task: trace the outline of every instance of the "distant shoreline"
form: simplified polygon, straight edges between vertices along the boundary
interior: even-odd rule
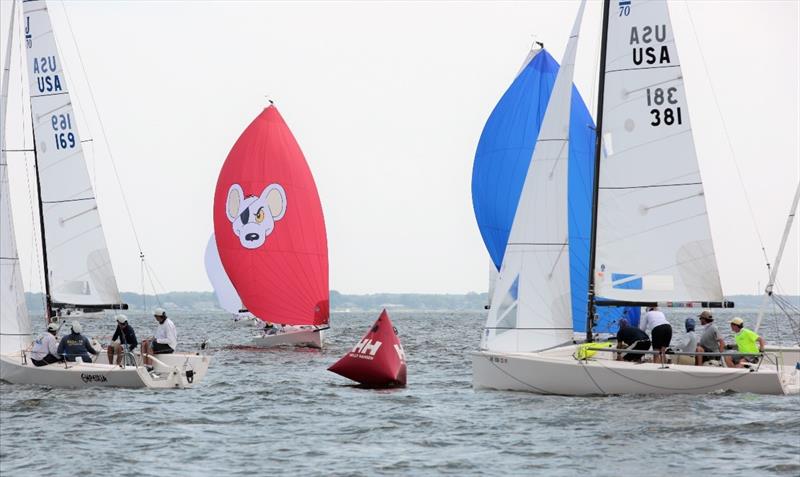
[[[347,312],[376,311],[384,308],[396,311],[481,311],[488,302],[488,293],[444,294],[399,293],[353,294],[343,294],[331,289],[331,312]],[[186,311],[205,312],[222,311],[218,306],[213,292],[170,292],[159,295],[160,304],[166,308],[178,311]],[[154,306],[157,301],[153,295],[145,295],[129,292],[121,292],[122,298],[132,311],[140,311]],[[764,295],[732,295],[725,298],[734,302],[736,306],[734,310],[746,311],[759,309]],[[44,300],[41,293],[26,293],[26,301],[29,312],[42,312]],[[786,298],[796,306],[800,306],[800,296],[786,296]],[[688,310],[683,307],[674,310]]]

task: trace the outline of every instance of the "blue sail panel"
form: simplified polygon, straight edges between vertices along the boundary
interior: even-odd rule
[[[480,137],[473,166],[472,185],[473,207],[483,241],[496,268],[500,268],[524,181],[529,167],[540,128],[558,71],[559,65],[546,50],[541,50],[521,71],[495,107],[487,121]],[[595,139],[595,127],[592,117],[577,88],[573,87],[571,104],[568,189],[570,261],[573,325],[575,332],[585,332],[587,311],[589,245],[590,239],[592,187]],[[616,323],[620,317],[626,316],[633,323],[638,323],[638,309],[630,309],[603,307],[598,309],[599,319],[595,329],[600,332],[616,333]]]
[[[482,237],[495,267],[499,270],[504,254],[519,199],[541,125],[558,70],[558,64],[545,50],[541,50],[522,70],[499,101],[486,122],[478,144],[473,167],[472,184],[472,194],[474,211]]]

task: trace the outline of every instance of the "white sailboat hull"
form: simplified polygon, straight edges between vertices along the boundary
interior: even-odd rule
[[[251,315],[242,317],[241,316],[231,319],[231,324],[236,327],[263,327],[264,322],[254,316]]]
[[[302,346],[314,348],[322,348],[324,344],[324,340],[325,330],[307,326],[296,327],[292,326],[287,326],[283,330],[271,335],[261,335],[254,338],[251,343],[251,346],[260,347],[270,347],[287,345],[290,346]]]
[[[169,355],[158,355],[152,358],[153,366],[152,372],[140,365],[122,367],[108,364],[105,351],[98,356],[98,362],[88,363],[57,363],[40,367],[34,366],[29,359],[24,359],[22,353],[0,355],[0,379],[13,384],[29,384],[63,388],[113,387],[132,388],[188,388],[202,381],[206,374],[210,363],[210,357],[204,355],[189,353],[177,353]]]
[[[765,346],[765,352],[769,354],[774,354],[778,362],[783,366],[794,367],[800,364],[800,346]]]
[[[509,353],[482,351],[473,354],[473,388],[534,392],[532,393],[581,396],[586,395],[644,394],[699,394],[722,391],[732,391],[779,395],[800,393],[800,372],[792,367],[780,367],[764,364],[756,370],[705,366],[696,366],[671,364],[662,368],[661,364],[647,363],[638,364],[610,359],[613,354],[598,352],[596,357],[581,362],[573,357],[578,345],[570,345],[551,350],[532,353]]]

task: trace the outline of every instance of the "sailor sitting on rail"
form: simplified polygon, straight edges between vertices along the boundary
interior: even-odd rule
[[[731,329],[735,336],[736,345],[739,353],[751,354],[750,356],[742,355],[725,356],[727,366],[741,368],[749,364],[758,362],[759,356],[752,356],[757,353],[763,353],[765,345],[765,340],[755,332],[744,327],[744,322],[742,318],[736,317],[729,322]]]

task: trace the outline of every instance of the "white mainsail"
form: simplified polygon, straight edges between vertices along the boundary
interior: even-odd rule
[[[205,267],[207,275],[212,285],[220,307],[232,314],[238,314],[243,308],[241,300],[236,290],[226,272],[221,261],[217,247],[215,235],[212,233],[207,245],[205,253]]]
[[[585,0],[580,6],[543,121],[519,201],[492,301],[482,347],[494,351],[524,352],[543,349],[561,344],[571,339],[573,334],[571,310],[567,213],[568,143],[572,86],[579,29],[585,5]]]
[[[695,151],[683,79],[666,0],[641,0],[627,3],[609,15],[602,131],[602,150],[599,184],[595,273],[595,295],[604,298],[634,302],[674,301],[721,301],[723,297],[707,214],[703,187]]]
[[[16,243],[10,199],[8,176],[8,166],[6,148],[6,127],[11,48],[14,28],[15,2],[12,6],[8,38],[3,66],[2,83],[2,93],[0,97],[0,353],[13,353],[26,348],[32,343],[31,324],[27,311]]]
[[[111,306],[122,304],[106,244],[94,194],[85,162],[74,113],[46,4],[43,0],[28,1],[23,4],[25,37],[30,96],[44,224],[50,295],[54,304],[95,305]]]

